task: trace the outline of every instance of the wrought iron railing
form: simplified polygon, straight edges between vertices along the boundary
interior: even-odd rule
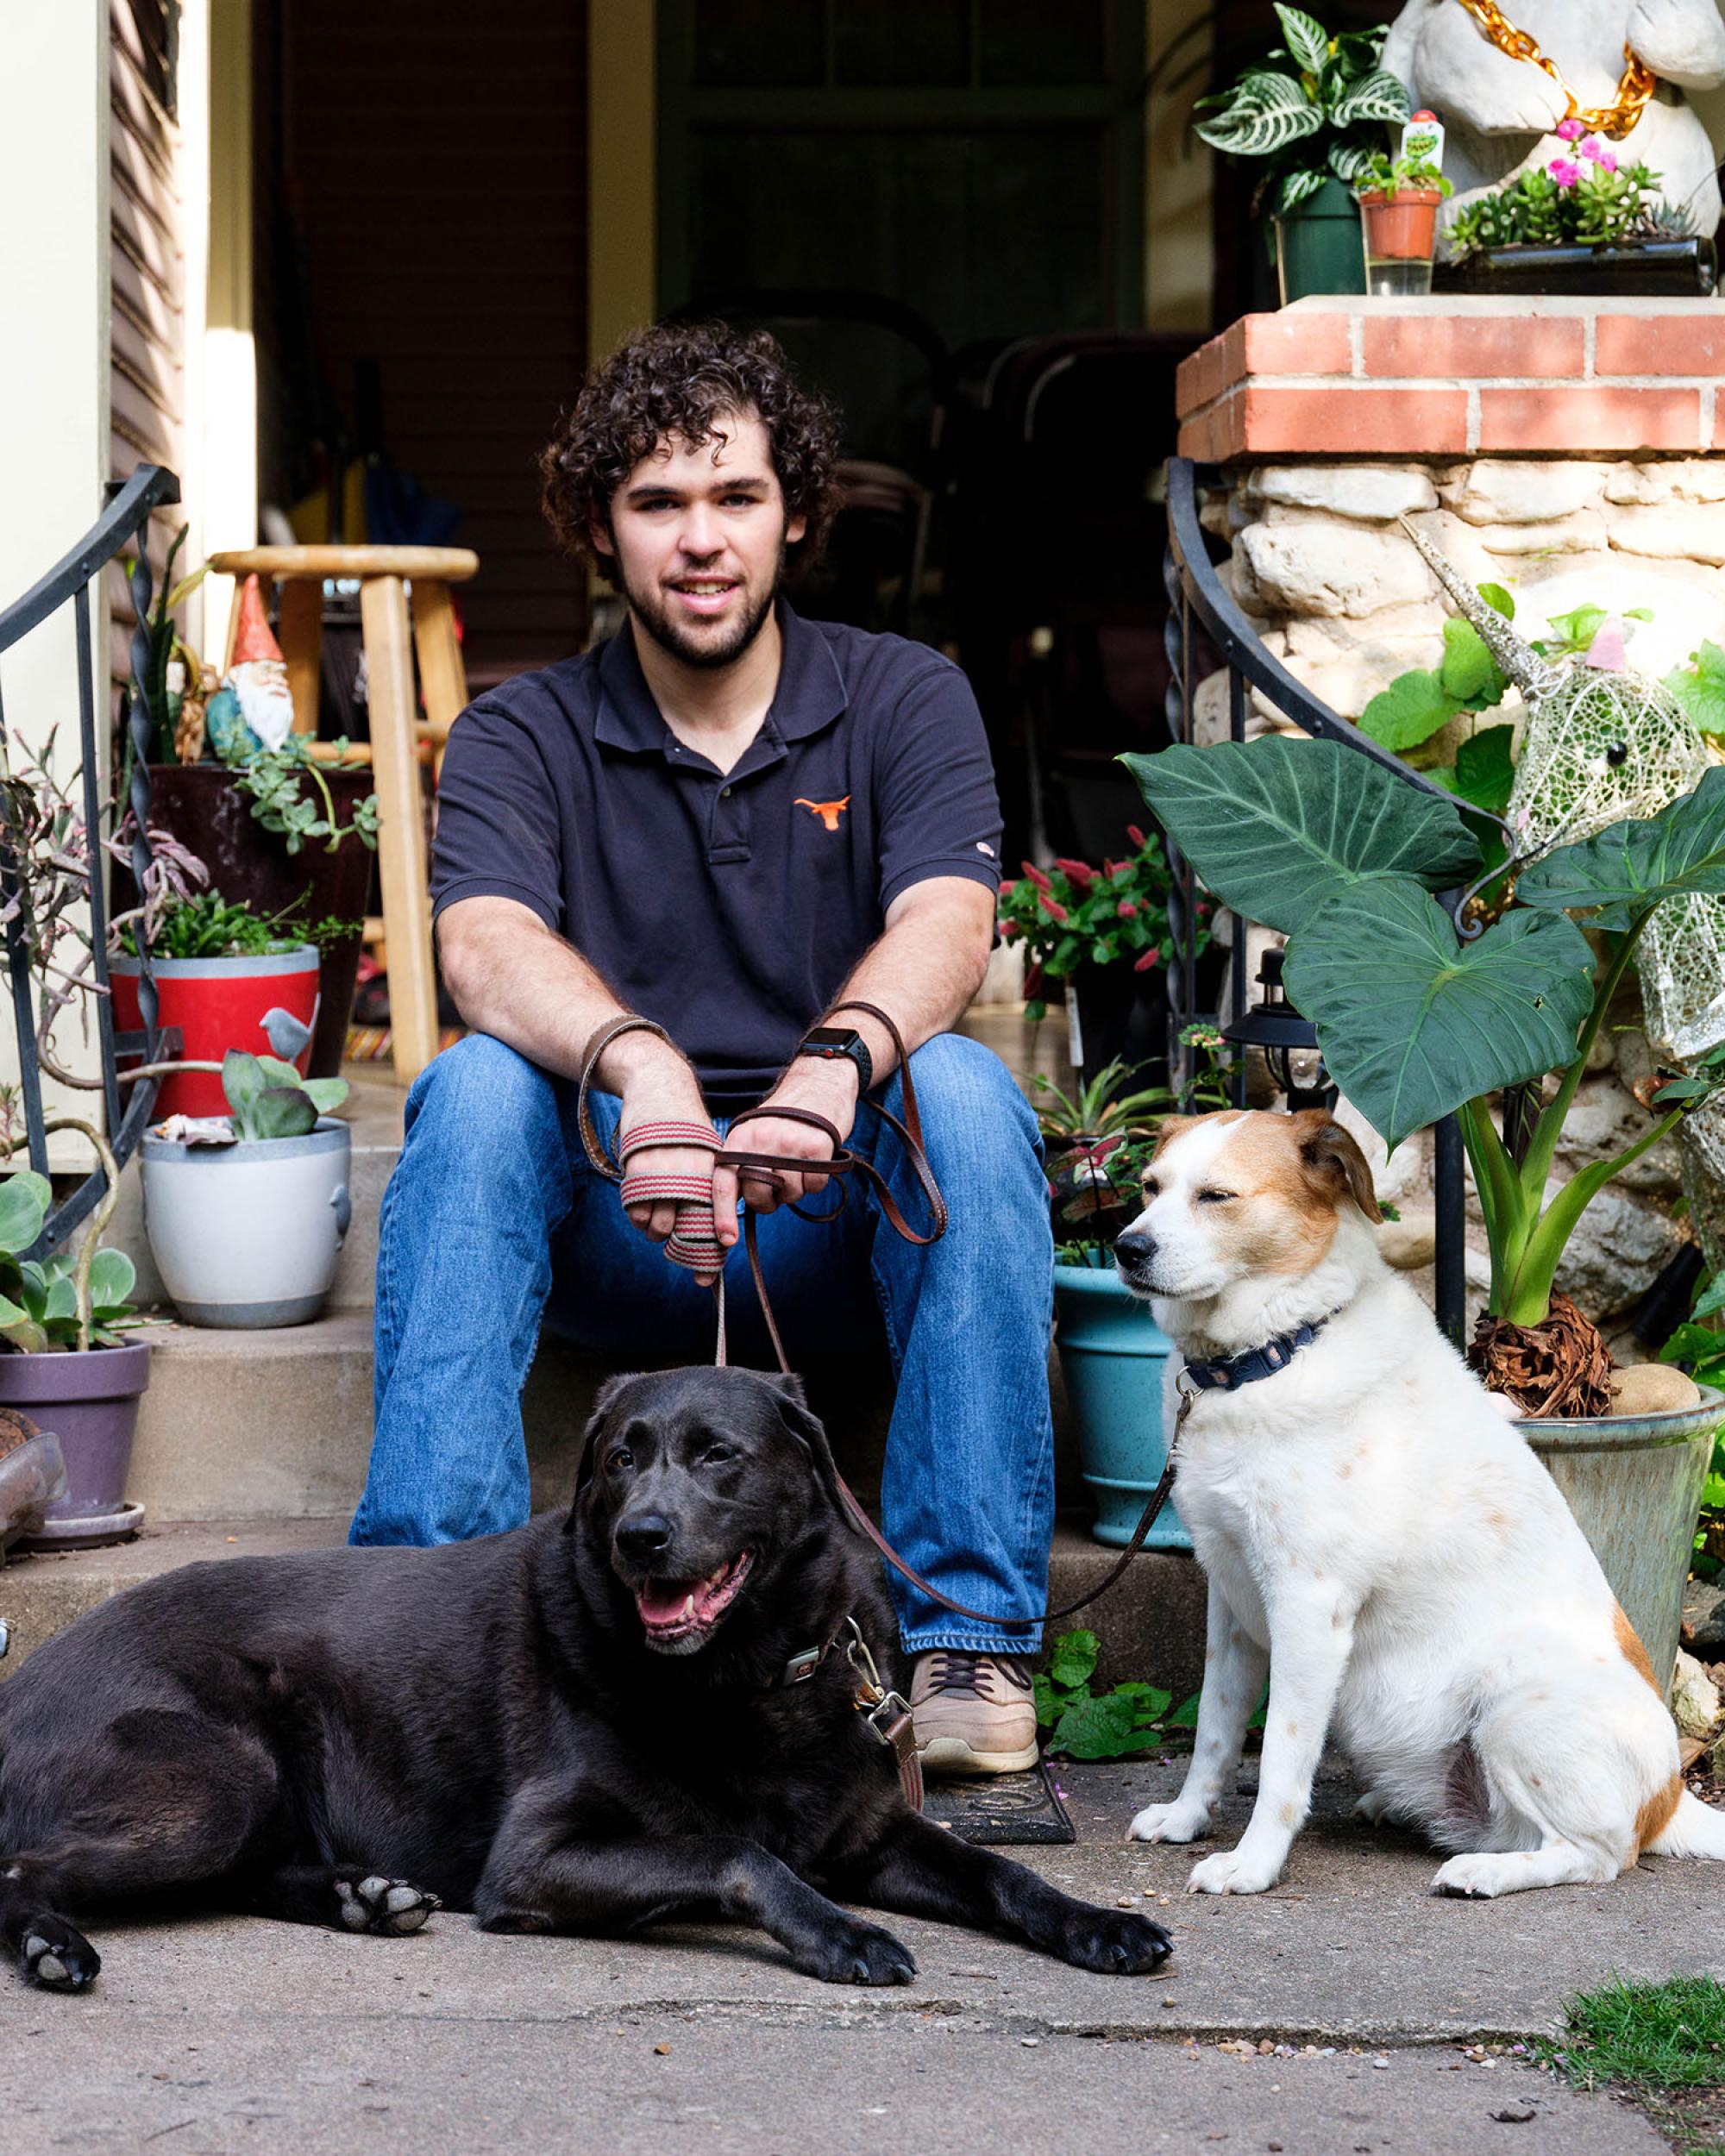
[[[154,1108],[160,1079],[147,1075],[128,1083],[118,1070],[122,1057],[154,1064],[179,1046],[178,1035],[158,1026],[159,999],[149,955],[141,937],[138,988],[141,1031],[121,1033],[115,1025],[108,971],[104,834],[90,585],[129,545],[136,544],[130,587],[136,623],[131,643],[128,723],[131,750],[129,848],[134,880],[142,892],[151,861],[149,842],[151,718],[143,686],[149,656],[146,617],[154,590],[147,544],[150,513],[180,498],[177,476],[162,467],[144,464],[115,490],[101,517],[78,544],[17,600],[0,612],[0,657],[69,603],[73,610],[82,807],[88,843],[90,931],[100,1075],[90,1084],[101,1093],[109,1149],[119,1167],[135,1152]],[[47,1134],[36,1037],[51,1014],[45,986],[34,968],[24,919],[16,906],[6,926],[6,950],[28,1161],[36,1172],[48,1174]],[[108,1175],[100,1163],[53,1207],[28,1256],[41,1257],[63,1243],[101,1201]],[[20,894],[21,862],[14,833],[0,812],[0,899],[9,906]],[[5,761],[9,740],[0,668],[0,765]]]
[[[1191,460],[1175,458],[1168,463],[1168,548],[1164,580],[1170,607],[1164,634],[1171,676],[1164,708],[1170,736],[1176,742],[1191,742],[1201,631],[1226,670],[1230,735],[1236,741],[1244,740],[1250,690],[1256,690],[1290,722],[1311,736],[1342,743],[1417,789],[1437,793],[1438,788],[1315,697],[1270,653],[1220,580],[1200,519],[1201,473]],[[1460,1344],[1465,1319],[1465,1193],[1463,1147],[1457,1119],[1452,1114],[1434,1125],[1436,1241],[1435,1295],[1437,1320],[1453,1342]],[[1168,849],[1175,879],[1168,911],[1176,958],[1168,975],[1170,1029],[1170,1062],[1176,1087],[1190,1085],[1194,1060],[1180,1037],[1193,1019],[1211,1015],[1196,1010],[1195,890],[1192,871],[1170,843]],[[1247,922],[1233,914],[1229,1025],[1239,1025],[1245,1016]],[[1244,1104],[1244,1058],[1235,1072],[1236,1099]]]

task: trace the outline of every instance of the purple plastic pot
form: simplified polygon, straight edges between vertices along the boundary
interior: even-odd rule
[[[22,1408],[41,1427],[59,1436],[66,1470],[66,1492],[48,1507],[48,1524],[66,1520],[91,1520],[118,1513],[123,1504],[141,1394],[148,1384],[150,1350],[147,1343],[114,1348],[0,1355],[0,1403]]]

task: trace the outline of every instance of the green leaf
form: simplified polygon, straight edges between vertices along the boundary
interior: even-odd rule
[[[1480,850],[1452,801],[1409,784],[1342,743],[1265,737],[1255,743],[1172,747],[1154,754],[1124,755],[1148,802],[1208,888],[1226,906],[1266,926],[1293,933],[1336,891],[1381,876],[1410,877],[1434,890],[1464,882],[1480,867]]]
[[[1725,1311],[1725,1270],[1721,1270],[1704,1288],[1691,1313],[1692,1319],[1698,1319]],[[1725,1336],[1719,1336],[1722,1351],[1725,1351]]]
[[[1444,656],[1440,671],[1440,681],[1444,693],[1461,706],[1489,695],[1490,702],[1500,701],[1505,683],[1487,647],[1471,624],[1460,617],[1449,617],[1443,622]]]
[[[298,1087],[267,1087],[254,1104],[249,1114],[249,1137],[258,1140],[267,1141],[306,1135],[315,1128],[317,1112],[304,1091]]]
[[[1380,67],[1358,79],[1332,106],[1329,116],[1333,125],[1340,128],[1362,120],[1400,122],[1408,119],[1412,109],[1408,90],[1398,78]]]
[[[1195,1728],[1197,1721],[1201,1693],[1195,1693],[1183,1701],[1166,1717],[1166,1726],[1170,1728]]]
[[[1037,1672],[1032,1679],[1033,1693],[1038,1725],[1043,1727],[1051,1727],[1064,1709],[1066,1702],[1064,1697],[1058,1694],[1045,1672]]]
[[[1096,1665],[1100,1642],[1095,1632],[1079,1630],[1062,1635],[1056,1641],[1047,1671],[1053,1683],[1065,1689],[1074,1689],[1087,1684]]]
[[[1400,754],[1425,742],[1458,715],[1459,702],[1447,693],[1439,672],[1416,668],[1397,677],[1369,701],[1358,722],[1362,730],[1393,753]]]
[[[1115,1686],[1113,1695],[1127,1700],[1132,1708],[1135,1723],[1141,1727],[1161,1722],[1171,1702],[1171,1693],[1143,1682],[1129,1681]]]
[[[260,1055],[256,1059],[269,1084],[274,1086],[298,1087],[302,1081],[300,1074],[296,1066],[273,1055]]]
[[[1590,646],[1598,630],[1608,617],[1608,609],[1596,605],[1588,605],[1578,608],[1566,614],[1551,617],[1548,624],[1549,636],[1558,640],[1559,645],[1564,650],[1584,650]]]
[[[1513,622],[1515,617],[1515,607],[1513,597],[1507,588],[1495,581],[1480,584],[1477,588],[1481,596],[1492,608],[1507,620]]]
[[[1325,118],[1321,108],[1309,100],[1297,80],[1277,72],[1260,71],[1244,77],[1220,112],[1193,124],[1199,138],[1220,151],[1242,156],[1267,156],[1320,129]]]
[[[1301,166],[1289,171],[1283,179],[1277,198],[1276,210],[1278,214],[1286,215],[1320,190],[1327,184],[1329,175],[1323,167]]]
[[[1664,684],[1699,731],[1709,734],[1725,733],[1725,650],[1706,640],[1691,656],[1690,666],[1668,674]]]
[[[51,1278],[42,1312],[43,1321],[50,1325],[56,1321],[75,1320],[78,1308],[75,1282],[69,1273],[58,1273]]]
[[[1527,906],[1548,911],[1597,908],[1594,925],[1619,931],[1665,899],[1690,893],[1716,895],[1725,892],[1725,765],[1709,767],[1694,789],[1648,819],[1620,823],[1587,840],[1561,849],[1521,874],[1516,894]]]
[[[1315,1025],[1327,1066],[1336,1082],[1393,1149],[1409,1135],[1478,1095],[1540,1077],[1574,1059],[1578,1029],[1592,1005],[1593,956],[1584,936],[1563,916],[1514,912],[1471,943],[1460,943],[1447,913],[1414,882],[1400,878],[1341,893],[1321,908],[1289,945],[1285,975],[1289,997]]]
[[[1346,185],[1353,185],[1371,165],[1375,154],[1372,146],[1345,137],[1333,135],[1326,148],[1326,158],[1331,172]]]
[[[1135,1733],[1131,1703],[1111,1695],[1099,1699],[1081,1699],[1068,1707],[1055,1727],[1049,1748],[1079,1760],[1115,1758],[1130,1749],[1144,1748],[1132,1743]]]
[[[90,1290],[92,1307],[110,1313],[126,1305],[135,1284],[136,1272],[132,1260],[122,1250],[106,1248],[97,1250],[91,1267]]]
[[[41,1231],[51,1203],[51,1188],[47,1178],[27,1169],[9,1173],[0,1183],[0,1250],[13,1255],[30,1246]]]
[[[1275,9],[1289,52],[1303,71],[1315,75],[1322,70],[1329,56],[1329,37],[1321,24],[1312,16],[1278,0]]]
[[[270,1082],[259,1058],[232,1048],[223,1056],[222,1076],[223,1090],[231,1112],[237,1119],[244,1117]]]
[[[9,1341],[15,1349],[25,1352],[41,1352],[47,1346],[47,1335],[28,1311],[9,1299],[0,1296],[0,1337]]]
[[[301,1089],[308,1095],[318,1114],[328,1114],[341,1106],[347,1098],[349,1090],[348,1081],[339,1078],[306,1080],[301,1082]]]
[[[1453,774],[1453,792],[1473,806],[1496,816],[1505,813],[1514,781],[1511,749],[1514,730],[1510,724],[1499,724],[1481,729],[1458,747]]]

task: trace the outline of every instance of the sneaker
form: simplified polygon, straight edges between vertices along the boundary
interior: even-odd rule
[[[938,1650],[916,1658],[910,1699],[918,1752],[925,1769],[956,1774],[984,1775],[1019,1771],[1035,1766],[1038,1753],[1037,1722],[1030,1665],[1021,1659],[967,1651]]]

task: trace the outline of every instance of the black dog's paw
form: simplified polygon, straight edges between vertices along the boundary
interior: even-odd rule
[[[884,1929],[869,1924],[846,1921],[832,1925],[819,1937],[792,1950],[792,1961],[802,1972],[831,1983],[879,1986],[910,1984],[915,1973],[915,1963],[908,1950]]]
[[[405,1882],[373,1874],[354,1883],[340,1878],[335,1883],[342,1925],[348,1930],[395,1936],[406,1935],[418,1931],[442,1904],[438,1896],[422,1890]]]
[[[21,1944],[25,1973],[41,1988],[60,1991],[75,1991],[88,1986],[100,1971],[100,1958],[87,1940],[64,1919],[47,1915],[31,1921]]]
[[[1063,1921],[1057,1948],[1065,1960],[1076,1966],[1100,1973],[1134,1976],[1151,1972],[1161,1965],[1172,1952],[1173,1941],[1159,1924],[1137,1913],[1103,1910],[1079,1904]]]

